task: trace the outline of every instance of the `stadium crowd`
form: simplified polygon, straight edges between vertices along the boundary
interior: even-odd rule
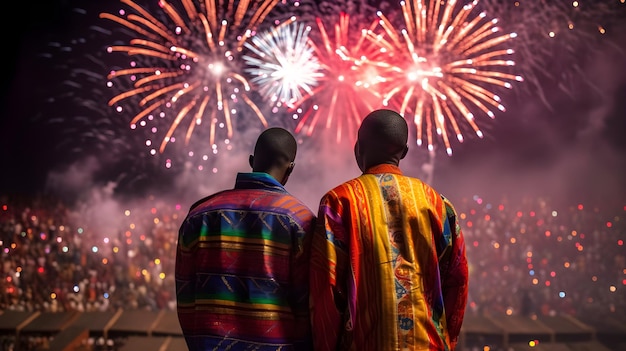
[[[125,309],[175,309],[174,276],[175,247],[178,227],[187,210],[180,205],[154,199],[134,208],[120,209],[118,214],[95,210],[87,217],[84,207],[69,208],[60,201],[43,198],[26,201],[3,196],[0,200],[0,246],[2,258],[0,288],[0,310],[39,311],[61,311],[65,310],[98,311]],[[622,311],[626,310],[626,207],[604,210],[579,204],[556,209],[547,198],[527,198],[515,201],[503,197],[494,201],[475,196],[458,201],[456,207],[465,236],[470,267],[470,293],[467,313],[542,315],[565,313],[574,316],[593,311],[623,319]]]
[[[28,204],[3,200],[0,209],[0,246],[2,250],[2,279],[0,283],[0,310],[9,309],[24,311],[62,311],[66,310],[97,311],[124,309],[175,309],[174,283],[173,276],[179,210],[166,207],[156,201],[147,209],[132,210],[127,209],[118,215],[95,210],[95,216],[104,216],[98,221],[87,220],[82,209],[72,210],[59,201],[39,199]]]

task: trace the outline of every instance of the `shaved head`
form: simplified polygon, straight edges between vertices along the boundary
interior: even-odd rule
[[[364,118],[358,132],[357,144],[355,146],[355,155],[360,168],[363,170],[377,164],[398,164],[399,160],[403,158],[408,150],[407,142],[408,140],[408,126],[405,119],[401,115],[394,111],[386,109],[379,109],[371,112]]]
[[[273,127],[265,130],[260,134],[255,145],[254,154],[250,156],[249,162],[253,172],[264,172],[270,174],[284,185],[293,169],[297,150],[297,144],[295,139],[291,133],[285,129],[277,127]]]

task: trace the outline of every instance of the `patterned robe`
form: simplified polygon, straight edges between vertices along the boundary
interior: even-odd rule
[[[314,213],[300,201],[288,193],[280,183],[266,173],[238,173],[234,189],[219,192],[195,203],[179,229],[175,272],[178,315],[184,336],[190,351],[207,350],[283,350],[306,350],[310,348],[310,329],[308,309],[308,256],[302,243],[312,232],[315,218]]]
[[[310,299],[312,327],[315,350],[351,350],[366,351],[417,350],[454,350],[464,316],[468,291],[468,268],[464,239],[451,203],[429,186],[418,179],[403,176],[399,168],[392,165],[379,165],[367,170],[363,175],[338,186],[324,195],[321,199],[316,228],[312,241],[310,281],[311,294]]]

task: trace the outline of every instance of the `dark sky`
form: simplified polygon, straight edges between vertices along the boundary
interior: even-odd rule
[[[2,22],[5,44],[4,63],[7,67],[2,86],[2,104],[0,124],[1,137],[0,141],[2,169],[0,190],[4,193],[25,192],[41,187],[45,179],[45,173],[54,165],[50,144],[54,139],[49,128],[33,121],[33,117],[44,104],[42,102],[48,90],[54,75],[39,64],[38,55],[43,52],[47,42],[56,35],[63,35],[74,28],[71,19],[71,4],[67,1],[57,1],[36,0],[32,2],[15,2],[13,13],[18,15],[14,20]]]
[[[612,44],[580,55],[590,57],[581,63],[580,80],[572,82],[571,95],[565,94],[555,81],[545,83],[544,89],[551,103],[550,109],[531,91],[507,96],[507,112],[499,114],[492,124],[485,126],[486,137],[482,140],[470,139],[455,148],[451,157],[439,152],[431,165],[434,171],[430,182],[453,199],[474,194],[487,194],[496,197],[500,194],[547,196],[564,202],[583,201],[626,205],[626,52],[626,41],[623,35],[626,29],[615,26],[608,35]],[[79,0],[38,0],[26,2],[15,2],[18,25],[4,21],[7,44],[4,57],[8,61],[3,83],[0,146],[0,193],[36,193],[50,187],[52,177],[57,191],[68,189],[79,190],[104,184],[93,180],[93,173],[80,176],[74,173],[90,168],[84,167],[88,156],[103,157],[102,150],[90,156],[86,146],[83,160],[75,155],[68,161],[56,146],[71,135],[60,126],[53,127],[44,122],[59,116],[66,118],[73,113],[73,105],[51,107],[44,100],[57,93],[58,83],[68,71],[58,71],[44,64],[39,55],[50,50],[48,43],[77,37],[90,24],[83,21],[90,16],[78,16],[72,11],[76,4],[85,5]],[[339,150],[319,145],[309,148],[300,148],[298,166],[287,187],[314,207],[323,190],[357,174],[350,146]],[[212,175],[176,174],[177,179],[162,180],[175,189],[176,184],[198,184],[196,189],[183,191],[200,196],[223,187],[231,186],[234,171],[246,171],[247,149],[241,155],[233,154],[219,161],[222,172]],[[421,163],[429,158],[422,148],[413,147],[401,165],[407,172],[418,176],[429,177]],[[82,186],[72,187],[67,182],[83,182]],[[110,170],[111,179],[117,179],[114,170]]]

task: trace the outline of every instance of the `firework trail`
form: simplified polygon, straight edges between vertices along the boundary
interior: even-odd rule
[[[128,129],[128,123],[120,119],[111,109],[103,108],[107,103],[105,88],[102,83],[107,79],[102,72],[106,71],[106,64],[103,58],[104,52],[100,50],[92,50],[90,46],[94,41],[101,41],[99,28],[92,27],[87,31],[80,31],[85,37],[72,39],[70,43],[50,42],[44,53],[40,54],[43,66],[60,73],[59,78],[51,83],[49,91],[55,92],[45,99],[46,103],[37,122],[44,124],[50,134],[56,135],[59,141],[54,146],[54,154],[63,155],[63,159],[56,159],[50,174],[63,172],[71,167],[80,172],[93,172],[91,181],[97,185],[115,184],[115,191],[124,194],[137,194],[147,190],[156,185],[163,186],[168,183],[167,178],[178,175],[179,171],[164,168],[157,158],[149,157],[138,145],[142,145],[145,135]],[[181,155],[172,154],[167,162],[178,161]],[[96,167],[89,168],[91,157],[98,159]],[[81,194],[71,194],[66,191],[62,196],[69,198]]]
[[[478,137],[483,138],[483,133],[477,123],[475,112],[490,119],[495,117],[494,109],[506,111],[496,91],[502,88],[510,89],[513,82],[523,80],[521,76],[508,73],[515,62],[510,58],[514,51],[507,46],[516,33],[501,33],[495,19],[489,20],[485,13],[476,10],[477,0],[464,6],[454,1],[431,1],[426,4],[419,0],[400,2],[405,27],[400,31],[383,13],[379,12],[381,33],[372,32],[369,38],[389,54],[388,59],[378,65],[385,68],[382,74],[385,79],[379,86],[383,99],[383,103],[396,109],[407,118],[412,117],[417,130],[416,134],[417,144],[422,145],[425,139],[429,151],[433,151],[435,145],[434,132],[441,137],[448,155],[453,154],[449,133],[454,134],[460,143],[464,140],[462,128],[469,126]]]
[[[131,127],[145,126],[158,119],[170,120],[169,128],[161,140],[158,152],[162,153],[169,142],[175,142],[177,129],[184,119],[189,121],[184,137],[185,143],[189,143],[195,128],[208,123],[209,139],[213,153],[217,153],[216,137],[225,135],[224,143],[228,149],[233,133],[233,121],[238,113],[237,107],[243,105],[251,109],[263,125],[267,127],[267,122],[262,112],[252,100],[249,81],[241,73],[240,56],[245,43],[252,35],[278,1],[209,1],[197,3],[192,0],[181,0],[175,5],[162,0],[157,3],[161,9],[154,14],[130,0],[121,0],[129,10],[120,10],[118,15],[102,12],[99,17],[113,21],[132,33],[133,38],[125,45],[113,45],[108,48],[108,52],[122,52],[133,58],[128,67],[111,71],[108,77],[111,86],[131,84],[130,88],[114,96],[108,103],[119,111],[124,109],[123,102],[136,99],[141,109],[130,121]],[[159,133],[156,123],[151,129],[154,134]]]
[[[311,27],[295,22],[295,16],[291,19],[268,31],[257,35],[243,45],[252,52],[242,57],[249,67],[244,70],[252,76],[250,82],[259,87],[259,92],[267,99],[278,105],[287,104],[303,99],[303,94],[312,94],[312,88],[316,85],[321,76],[319,64],[308,41],[308,37]]]

